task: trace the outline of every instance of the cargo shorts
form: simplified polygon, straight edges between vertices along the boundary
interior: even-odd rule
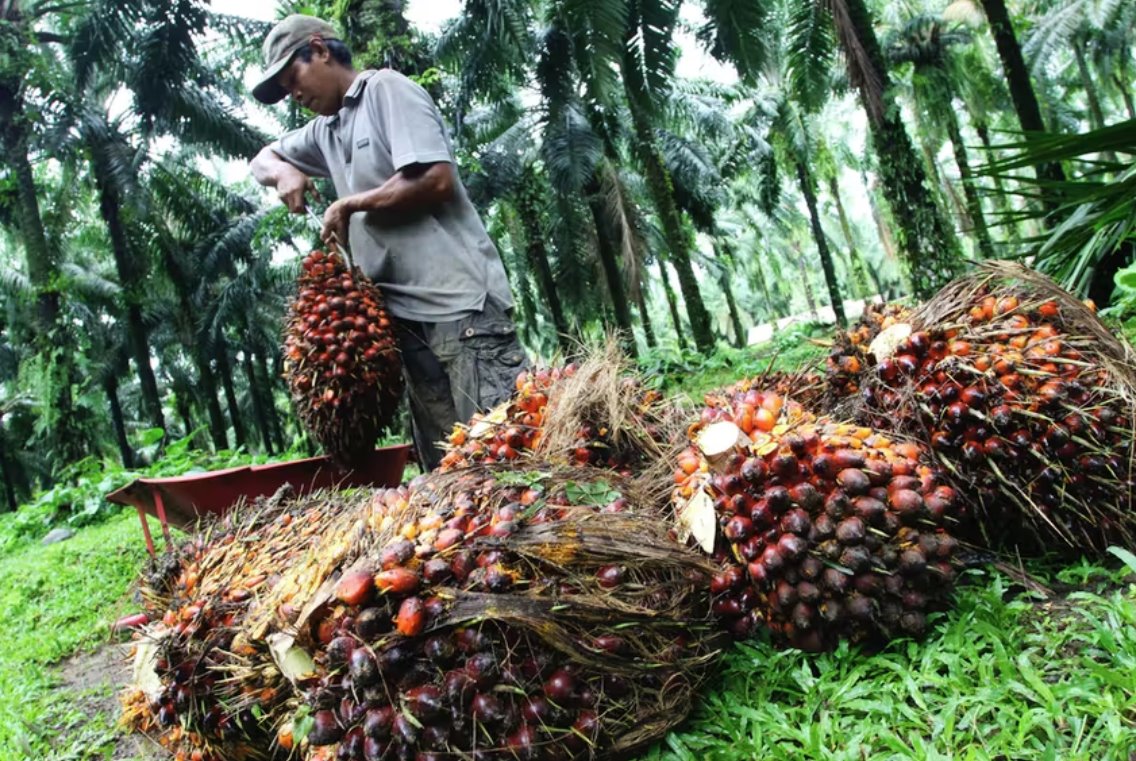
[[[442,443],[448,438],[455,422],[468,422],[475,413],[487,411],[509,398],[514,392],[517,375],[529,366],[527,357],[518,339],[510,311],[504,309],[489,297],[482,311],[453,322],[430,323],[396,319],[396,330],[408,389],[414,444],[424,471],[434,470],[443,455]]]

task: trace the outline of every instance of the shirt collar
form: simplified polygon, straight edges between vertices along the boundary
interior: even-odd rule
[[[361,96],[367,81],[373,72],[369,71],[365,71],[358,74],[345,94],[339,112],[329,118],[329,124],[334,125],[339,121],[340,115],[346,110],[355,106]]]

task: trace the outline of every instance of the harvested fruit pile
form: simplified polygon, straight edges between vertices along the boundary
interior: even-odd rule
[[[874,364],[863,373],[858,416],[867,424],[916,436],[932,448],[936,458],[974,509],[967,537],[991,547],[1014,547],[1023,552],[1103,552],[1112,543],[1130,544],[1136,536],[1132,507],[1133,406],[1136,395],[1130,352],[1097,319],[1091,310],[1042,277],[1017,265],[990,263],[973,276],[954,283],[910,316],[910,336],[895,344],[893,353],[873,357]]]
[[[208,531],[184,544],[162,571],[145,576],[140,589],[152,624],[135,640],[136,685],[123,694],[124,725],[152,736],[180,761],[212,761],[264,757],[263,749],[271,745],[275,729],[265,719],[284,702],[288,694],[263,640],[250,637],[245,629],[261,598],[277,590],[283,571],[305,561],[304,547],[311,547],[305,563],[334,564],[338,555],[334,547],[319,540],[344,524],[350,525],[365,500],[329,499],[321,494],[291,502],[284,494],[231,515]]]
[[[516,461],[523,456],[532,456],[543,462],[612,469],[629,476],[658,465],[672,449],[680,428],[676,413],[658,391],[647,387],[632,371],[617,344],[611,343],[587,357],[582,363],[522,372],[517,379],[515,396],[500,407],[465,424],[457,424],[451,434],[441,468],[449,471],[478,463]]]
[[[302,425],[332,458],[349,467],[372,449],[382,429],[392,423],[403,389],[401,363],[390,318],[379,290],[357,269],[349,272],[340,254],[317,251],[305,257],[299,281],[299,291],[291,306],[284,339],[284,374],[288,382],[294,406]]]
[[[718,395],[709,396],[700,420],[690,431],[694,444],[680,455],[675,480],[681,521],[722,567],[713,584],[714,611],[738,637],[760,627],[790,646],[813,651],[831,648],[841,639],[877,644],[901,634],[920,637],[926,630],[926,612],[947,607],[955,574],[951,563],[957,541],[944,529],[960,512],[956,497],[916,443],[898,443],[870,429],[818,419],[784,396],[748,380]]]
[[[397,488],[269,500],[187,543],[143,585],[151,623],[137,637],[139,685],[124,696],[129,726],[156,736],[180,761],[289,758],[311,761],[616,758],[658,738],[687,714],[725,632],[739,638],[765,632],[778,644],[821,652],[845,640],[871,647],[927,633],[929,614],[950,606],[963,538],[984,548],[1099,550],[1133,538],[1131,459],[1136,391],[1130,353],[1080,304],[1044,279],[1013,265],[987,264],[915,311],[882,306],[837,341],[825,376],[768,374],[707,395],[699,410],[687,413],[636,378],[614,344],[574,365],[524,373],[509,403],[454,430],[442,468]],[[344,411],[385,409],[386,396],[372,395],[338,369],[326,346],[361,346],[346,308],[349,279],[337,258],[311,256],[288,347],[291,377],[316,377],[305,358],[333,360],[318,397],[330,401],[322,423],[342,456],[358,450],[377,414],[356,426]],[[389,334],[371,332],[361,362],[379,344],[390,348]],[[359,300],[385,330],[379,301]]]
[[[309,759],[435,758],[488,752],[528,758],[581,758],[620,753],[654,740],[686,715],[715,650],[705,590],[712,567],[700,554],[673,541],[656,511],[640,512],[634,488],[610,473],[542,468],[518,482],[517,474],[478,468],[420,478],[415,484],[349,499],[322,494],[285,511],[262,511],[234,531],[190,543],[172,590],[181,590],[192,576],[195,593],[152,594],[158,619],[138,641],[158,643],[151,694],[139,690],[127,695],[127,719],[135,730],[154,733],[166,747],[188,758],[253,758],[297,752]],[[247,573],[261,580],[254,597],[242,590],[237,607],[221,603],[246,587]],[[162,606],[193,615],[159,615]],[[237,554],[257,559],[250,567]]]
[[[301,626],[316,633],[316,675],[302,685],[303,704],[297,712],[314,720],[308,738],[315,758],[435,758],[486,753],[518,758],[568,758],[622,752],[655,738],[686,714],[710,654],[705,599],[700,593],[710,569],[705,560],[671,542],[654,517],[634,511],[618,488],[575,472],[565,481],[554,475],[524,486],[476,469],[451,478],[431,477],[408,489],[395,489],[376,495],[385,543],[340,578],[333,597]],[[605,505],[581,504],[580,494],[601,494]]]

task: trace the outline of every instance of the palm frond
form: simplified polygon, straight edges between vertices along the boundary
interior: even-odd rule
[[[635,0],[630,3],[622,68],[626,89],[630,96],[635,99],[639,107],[651,111],[661,104],[670,90],[678,51],[673,41],[675,28],[678,18],[678,3],[671,0]]]
[[[768,44],[769,37],[765,32],[769,20],[768,3],[751,0],[704,0],[702,7],[707,23],[698,31],[698,37],[707,47],[711,55],[719,61],[733,63],[742,79],[754,81],[766,66],[770,56]]]
[[[828,97],[830,76],[835,56],[835,39],[832,14],[828,4],[819,2],[799,2],[792,5],[789,13],[786,45],[787,71],[790,88],[805,109],[811,112],[819,109]]]
[[[209,96],[208,92],[193,86],[188,86],[169,91],[166,95],[165,111],[162,115],[163,126],[185,145],[192,145],[217,151],[230,158],[248,159],[255,155],[268,141],[265,135],[238,117],[235,112]]]
[[[602,143],[580,111],[575,107],[570,105],[560,109],[559,115],[545,124],[542,156],[553,186],[561,193],[580,192],[594,174],[596,167],[602,156]]]
[[[136,25],[141,22],[145,0],[95,0],[80,18],[72,34],[68,52],[72,62],[77,91],[85,89],[95,69],[101,66],[114,66],[121,60],[120,53],[130,38]]]
[[[1055,52],[1067,49],[1070,41],[1088,21],[1090,0],[1059,0],[1040,16],[1034,19],[1034,23],[1022,44],[1022,51],[1032,74],[1037,75]]]
[[[600,173],[600,182],[604,211],[611,229],[615,230],[619,238],[623,272],[626,278],[630,297],[634,300],[638,299],[646,251],[643,215],[628,185],[615,166],[605,161]]]

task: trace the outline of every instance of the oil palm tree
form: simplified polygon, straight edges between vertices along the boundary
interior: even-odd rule
[[[904,210],[897,218],[897,232],[906,267],[918,296],[927,296],[956,274],[960,267],[956,238],[945,222],[927,181],[926,173],[888,90],[888,72],[866,0],[784,0],[785,36],[790,82],[808,108],[824,97],[824,74],[833,64],[836,48],[843,53],[849,78],[867,112],[872,146],[878,156],[882,186],[891,208]],[[713,53],[735,65],[743,78],[756,81],[771,50],[760,34],[741,34],[733,27],[742,19],[754,29],[765,29],[778,15],[777,0],[744,4],[735,0],[718,0],[702,3],[709,23],[701,34]]]
[[[908,19],[901,28],[893,30],[885,38],[884,44],[886,55],[893,65],[911,64],[913,69],[913,90],[916,102],[928,121],[942,124],[945,128],[954,154],[966,202],[966,207],[979,252],[983,258],[994,258],[994,248],[985,219],[980,195],[971,167],[966,144],[954,103],[957,89],[955,82],[959,74],[957,67],[953,65],[953,47],[971,44],[971,35],[961,26],[944,21],[941,17],[922,14]]]

